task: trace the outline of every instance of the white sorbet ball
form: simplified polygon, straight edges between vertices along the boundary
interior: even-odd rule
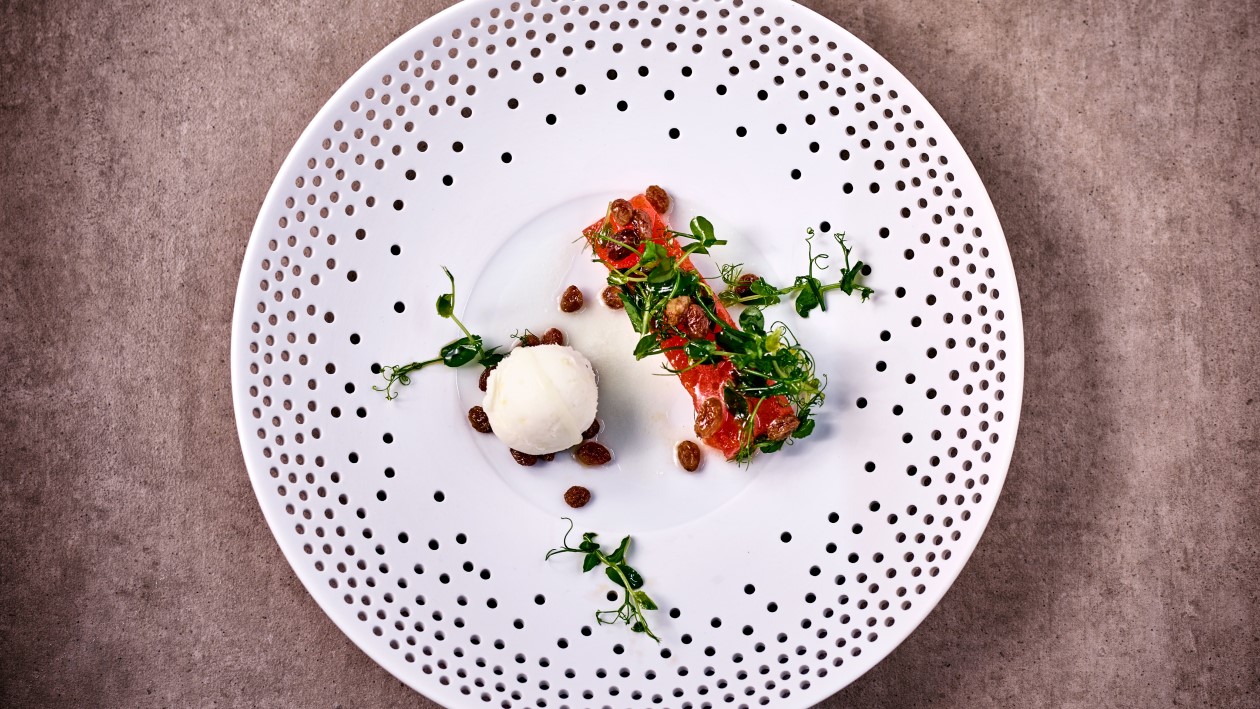
[[[495,435],[511,448],[524,453],[540,455],[564,450],[582,442],[582,433],[595,421],[597,405],[597,386],[594,370],[584,355],[568,346],[541,345],[530,347],[517,347],[489,375],[483,406]]]

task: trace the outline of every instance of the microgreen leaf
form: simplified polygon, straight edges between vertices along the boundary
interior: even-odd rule
[[[438,297],[436,304],[437,311],[440,316],[448,319],[452,317],[454,309],[455,299],[455,284],[454,277],[448,269],[443,266],[443,270],[446,274],[451,284],[451,292]]]
[[[762,452],[767,454],[776,452],[784,446],[785,441],[781,440],[776,441],[772,440],[766,440],[758,443],[757,448]]]
[[[747,400],[743,394],[736,389],[734,385],[728,382],[723,388],[723,401],[728,411],[733,415],[737,417],[746,417],[749,412]]]
[[[634,350],[634,355],[636,360],[640,360],[648,356],[662,352],[658,339],[658,336],[650,333],[640,338]]]
[[[675,260],[671,257],[666,256],[660,260],[648,276],[647,282],[651,284],[661,284],[671,281],[675,276],[676,264]]]
[[[631,540],[630,536],[626,536],[621,541],[618,548],[611,554],[607,558],[609,563],[616,564],[622,563]]]
[[[772,355],[778,354],[781,348],[785,331],[782,327],[777,327],[767,334],[763,342],[763,348],[766,353]],[[791,359],[783,363],[791,367]],[[790,355],[791,353],[784,353]]]
[[[749,335],[733,328],[725,327],[719,330],[715,336],[715,341],[720,348],[728,352],[739,353],[745,353],[754,339]]]
[[[802,276],[797,278],[797,284],[800,289],[795,300],[795,309],[799,316],[803,318],[808,317],[809,313],[822,305],[821,282],[813,276]]]
[[[605,570],[606,576],[615,584],[624,588],[628,581],[623,579],[616,566],[608,566]]]
[[[498,347],[494,347],[487,349],[483,349],[478,362],[487,367],[492,367],[497,365],[506,355],[506,353],[500,352]]]
[[[641,606],[646,610],[657,610],[658,608],[657,604],[643,591],[635,591],[634,596]]]
[[[641,588],[644,584],[644,580],[638,571],[623,563],[618,565],[618,569],[626,578],[632,590]]]
[[[754,334],[764,334],[765,320],[761,308],[754,306],[746,308],[740,315],[739,320],[740,327],[746,332]]]
[[[625,311],[633,327],[635,332],[643,332],[643,314],[636,300],[624,292],[620,292],[619,296],[623,303]]]
[[[585,573],[600,565],[601,561],[598,554],[594,552],[589,552],[584,558],[582,571]]]
[[[808,437],[814,431],[816,424],[816,420],[809,417],[810,412],[808,408],[801,411],[798,415],[799,424],[797,429],[792,434],[792,438],[801,439]]]
[[[716,344],[708,340],[691,340],[683,348],[688,357],[691,362],[699,364],[706,363],[715,358]]]
[[[704,216],[697,216],[690,221],[690,230],[693,236],[702,244],[710,244],[714,239],[714,232],[713,225]]]
[[[449,367],[459,367],[472,361],[482,350],[482,342],[480,336],[468,336],[454,341],[442,347],[440,351],[443,363]]]

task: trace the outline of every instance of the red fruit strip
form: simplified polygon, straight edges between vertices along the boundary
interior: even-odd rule
[[[691,396],[696,410],[707,398],[716,398],[723,403],[723,418],[721,426],[713,435],[703,439],[706,444],[722,452],[728,460],[733,458],[741,447],[742,423],[726,408],[723,396],[724,386],[733,379],[734,365],[726,359],[715,365],[700,365],[687,369],[690,363],[686,354],[680,349],[671,349],[686,344],[686,338],[674,335],[666,338],[661,343],[670,366],[677,370],[685,370],[679,376],[681,383]],[[760,400],[746,397],[749,412],[755,410],[754,438],[765,434],[770,422],[785,414],[795,414],[785,396],[775,396]],[[632,206],[647,213],[652,219],[651,240],[665,246],[669,254],[677,258],[682,255],[682,248],[676,239],[668,234],[669,227],[663,216],[654,209],[642,193],[629,200]],[[605,217],[590,225],[583,232],[595,253],[610,269],[625,269],[635,265],[639,258],[636,252],[617,260],[610,258],[609,245],[595,238],[609,220]],[[714,311],[723,324],[716,327],[738,328],[726,308],[719,302],[713,302]],[[689,258],[682,258],[679,265],[686,270],[697,271]]]

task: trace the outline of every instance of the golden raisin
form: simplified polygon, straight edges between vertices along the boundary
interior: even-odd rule
[[[598,442],[587,440],[578,445],[575,451],[574,455],[578,462],[586,466],[601,466],[611,461],[612,457],[611,451],[606,447]]]
[[[770,440],[777,441],[782,441],[789,437],[799,426],[799,420],[794,414],[784,414],[771,421],[767,429],[767,435]]]
[[[474,406],[468,410],[467,417],[473,429],[481,433],[491,433],[492,429],[487,415],[482,406]]]
[[[717,433],[722,424],[724,411],[721,401],[715,397],[709,397],[702,402],[697,412],[694,427],[695,434],[701,438],[707,438]]]
[[[569,285],[560,298],[560,308],[562,312],[569,313],[576,312],[582,308],[584,300],[582,292],[576,285]]]
[[[669,195],[660,187],[656,185],[650,185],[645,192],[645,196],[648,202],[657,213],[664,214],[669,210],[671,203]]]
[[[622,310],[625,306],[620,297],[620,290],[615,286],[610,285],[603,289],[601,293],[601,298],[605,305],[611,309],[618,310]]]
[[[664,316],[667,323],[672,326],[679,327],[688,308],[692,303],[690,296],[678,296],[669,300],[666,304],[664,312]]]
[[[633,217],[634,211],[630,202],[624,199],[616,199],[611,202],[609,208],[610,215],[615,226],[624,226],[630,222]]]
[[[526,453],[513,449],[509,449],[513,458],[519,465],[526,466],[534,466],[538,461],[538,457],[534,455]]]
[[[693,339],[700,339],[704,338],[709,334],[711,327],[710,321],[708,315],[700,305],[696,304],[691,304],[686,310],[683,316],[681,326],[682,331]]]
[[[639,231],[632,227],[627,227],[616,232],[613,237],[608,249],[608,258],[614,261],[619,261],[637,252],[641,241]]]
[[[702,458],[702,453],[700,447],[693,441],[688,440],[678,443],[676,450],[677,458],[680,465],[683,469],[689,472],[693,472],[697,470],[700,465]]]
[[[601,429],[601,425],[598,419],[595,419],[592,423],[582,434],[583,440],[588,440],[593,438],[598,434]]]
[[[733,289],[736,296],[740,298],[744,298],[752,295],[751,284],[759,279],[757,275],[750,273],[744,273],[738,279]]]
[[[546,345],[565,345],[565,337],[562,331],[556,328],[550,328],[545,332],[541,338],[541,344]]]
[[[483,392],[487,390],[488,380],[491,373],[497,366],[485,367],[479,378],[479,389]]]
[[[580,486],[571,486],[564,494],[564,500],[571,508],[580,508],[588,504],[591,498],[591,493],[587,488]]]
[[[637,231],[640,242],[651,240],[653,233],[653,218],[647,211],[637,208],[631,221],[631,226]]]

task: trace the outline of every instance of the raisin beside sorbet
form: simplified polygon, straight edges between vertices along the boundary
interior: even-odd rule
[[[541,344],[548,345],[565,345],[565,338],[563,332],[556,328],[549,328],[543,335],[541,339]]]
[[[575,451],[574,455],[578,462],[589,467],[601,466],[611,461],[612,457],[611,451],[600,443],[593,441],[587,440],[578,445]]]
[[[487,415],[482,406],[472,406],[468,412],[467,417],[473,429],[481,433],[491,433],[492,429]]]
[[[588,440],[593,438],[598,434],[601,429],[601,425],[597,418],[582,434],[583,440]]]
[[[526,453],[513,449],[509,449],[513,458],[519,465],[526,466],[534,466],[538,461],[538,457],[534,455]]]

